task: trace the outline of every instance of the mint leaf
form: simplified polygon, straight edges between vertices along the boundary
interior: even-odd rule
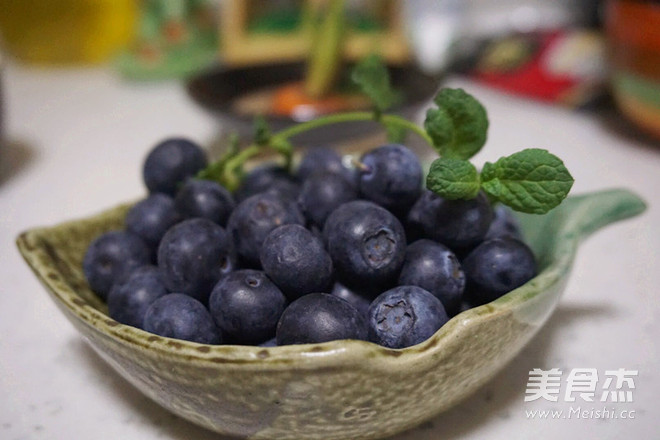
[[[432,108],[427,111],[424,127],[431,138],[436,149],[441,156],[449,158],[462,159],[469,159],[482,149],[486,141],[488,126],[489,125],[486,111],[479,101],[461,89],[444,88],[440,90],[434,99],[437,108]]]
[[[351,80],[359,87],[362,92],[368,96],[374,105],[377,111],[382,112],[388,109],[399,101],[400,95],[392,88],[388,71],[379,56],[373,54],[364,58],[356,65],[351,73]]]
[[[432,163],[426,180],[426,186],[430,190],[449,200],[464,199],[470,199],[476,197],[480,189],[480,183],[478,174],[476,168],[469,162],[465,160],[448,158],[439,158]]]
[[[536,214],[543,214],[560,204],[568,194],[574,182],[573,178],[560,159],[543,149],[527,149],[500,159],[493,164],[486,162],[481,173],[482,186],[488,195],[518,211]]]
[[[263,116],[257,116],[254,121],[253,125],[254,141],[257,145],[263,146],[268,144],[270,140],[271,134],[270,129],[266,120]]]

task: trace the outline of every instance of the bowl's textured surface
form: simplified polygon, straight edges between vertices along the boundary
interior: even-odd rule
[[[580,238],[609,223],[641,213],[646,206],[639,198],[624,190],[612,190],[569,198],[549,215],[521,217],[525,233],[539,260],[541,273],[533,280],[492,303],[460,313],[424,343],[401,350],[391,350],[363,341],[338,341],[321,344],[278,347],[208,346],[156,336],[116,322],[106,315],[106,307],[88,288],[81,269],[81,262],[88,243],[100,233],[121,227],[128,204],[90,218],[24,232],[16,242],[25,259],[65,315],[104,359],[124,377],[151,398],[178,415],[221,433],[258,439],[339,439],[382,438],[414,426],[461,401],[490,379],[519,352],[551,314],[565,285]]]

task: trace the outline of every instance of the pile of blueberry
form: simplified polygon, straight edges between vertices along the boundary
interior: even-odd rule
[[[150,195],[133,206],[126,217],[124,230],[105,233],[91,243],[84,258],[83,270],[91,288],[107,302],[111,318],[159,335],[210,344],[280,345],[323,342],[340,339],[364,339],[391,348],[404,348],[424,341],[461,310],[491,301],[530,280],[536,273],[535,258],[529,248],[522,242],[514,216],[502,206],[492,206],[483,194],[471,200],[447,200],[423,188],[423,170],[416,155],[403,145],[390,144],[373,149],[352,164],[345,164],[335,151],[325,148],[309,149],[293,173],[274,163],[263,165],[246,174],[234,194],[216,182],[193,177],[208,165],[204,150],[189,140],[175,138],[162,141],[147,155],[142,174]]]

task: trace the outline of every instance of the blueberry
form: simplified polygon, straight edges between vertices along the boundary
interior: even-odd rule
[[[87,249],[83,261],[83,272],[92,290],[98,294],[102,299],[106,300],[114,282],[127,276],[129,272],[138,267],[149,264],[151,259],[151,252],[147,244],[136,235],[125,231],[113,231],[101,235],[92,242]]]
[[[151,193],[160,192],[173,196],[182,182],[196,174],[207,165],[207,159],[204,151],[196,144],[189,140],[180,138],[170,138],[160,143],[153,148],[148,155],[143,166],[143,176],[145,184]]]
[[[270,279],[282,290],[289,300],[293,300],[303,295],[314,292],[327,292],[332,284],[333,270],[332,261],[321,240],[301,225],[290,224],[277,227],[269,233],[263,243],[260,254],[260,259],[263,269]]]
[[[121,323],[140,328],[142,328],[146,312],[149,306],[157,299],[167,294],[168,292],[165,286],[160,272],[156,266],[148,265],[150,266],[143,266],[133,271],[124,282],[119,283],[115,283],[108,296],[107,303],[108,304],[109,316]]]
[[[343,339],[356,339],[365,340],[367,336],[367,325],[365,320],[355,308],[346,301],[332,295],[324,293],[313,293],[304,296],[291,303],[285,310],[278,323],[276,333],[277,345],[317,343]]]
[[[369,286],[384,285],[396,279],[404,260],[406,244],[405,234],[401,223],[387,210],[368,201],[359,200],[343,204],[328,217],[323,232],[334,265],[341,279],[355,285]]]
[[[502,237],[485,241],[475,248],[463,261],[463,265],[467,281],[466,295],[469,302],[474,305],[485,304],[522,285],[534,277],[537,272],[535,257],[527,245],[516,239],[508,237]]]
[[[206,218],[222,226],[226,225],[229,216],[235,207],[235,203],[233,198],[229,191],[216,182],[208,180],[189,179],[179,191],[175,198],[175,205],[177,210],[186,218]]]
[[[247,269],[233,272],[224,277],[214,288],[209,298],[209,308],[216,324],[221,330],[226,341],[248,344],[259,344],[275,336],[276,325],[286,305],[286,298],[273,282],[261,271]]]
[[[134,205],[129,211],[126,216],[125,223],[127,230],[139,236],[152,247],[156,247],[166,232],[174,225],[182,219],[175,207],[173,199],[169,196],[161,193],[154,193]]]
[[[294,203],[287,203],[272,193],[259,193],[239,203],[230,216],[227,225],[227,229],[233,239],[237,252],[246,264],[258,267],[260,263],[259,258],[262,244],[268,234],[276,227],[287,224],[304,224],[304,218]]]
[[[309,177],[304,183],[298,199],[298,205],[308,221],[319,227],[323,227],[324,223],[331,212],[344,203],[357,199],[358,195],[356,188],[343,177],[339,174],[331,173],[321,173]]]
[[[427,213],[426,208],[433,193],[427,190],[423,190],[420,196],[413,205],[406,215],[404,222],[404,226],[408,243],[412,243],[418,240],[426,237],[424,230],[424,225],[425,217]]]
[[[484,239],[493,218],[493,212],[487,197],[481,192],[476,198],[468,200],[448,200],[430,191],[426,190],[413,208],[414,212],[419,215],[418,220],[423,230],[425,237],[439,242],[455,250],[474,246]]]
[[[328,173],[342,175],[350,184],[355,185],[358,177],[355,169],[344,166],[341,156],[331,148],[325,147],[316,147],[309,149],[303,157],[299,165],[297,172],[298,179],[302,182],[316,174],[326,174]]]
[[[350,288],[340,282],[336,281],[329,293],[340,298],[348,302],[356,308],[360,314],[366,318],[371,301],[368,296],[355,289]]]
[[[143,326],[146,331],[162,336],[190,341],[205,344],[220,344],[222,340],[222,334],[215,324],[209,312],[202,303],[188,295],[177,293],[171,293],[156,299],[146,311]]]
[[[412,285],[420,287],[430,292],[439,299],[450,316],[456,315],[459,311],[465,285],[465,275],[456,255],[446,246],[427,239],[421,239],[408,246],[399,278],[399,285]]]
[[[371,341],[383,346],[391,348],[403,348],[414,345],[424,341],[434,334],[449,319],[440,300],[426,290],[416,286],[398,286],[379,295],[372,303],[369,309],[369,337]]]
[[[234,195],[237,201],[240,202],[254,195],[264,192],[269,192],[277,195],[281,198],[288,200],[296,200],[300,191],[300,186],[284,167],[274,164],[268,164],[255,168],[244,176],[239,186]]]
[[[522,241],[522,234],[518,220],[513,213],[513,211],[505,205],[498,204],[493,207],[494,216],[488,231],[484,239],[488,239],[508,236]]]
[[[363,167],[360,172],[359,188],[362,195],[366,198],[396,213],[407,211],[416,201],[422,190],[422,168],[416,155],[403,145],[392,144],[377,148],[365,154],[360,160]]]
[[[158,250],[158,265],[163,275],[166,287],[171,291],[189,295],[203,302],[207,301],[209,293],[221,277],[232,270],[236,264],[230,237],[222,227],[207,219],[198,218],[186,220],[176,225],[167,232],[161,241]]]

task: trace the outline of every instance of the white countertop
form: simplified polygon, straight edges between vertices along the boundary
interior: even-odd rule
[[[189,100],[181,84],[176,82],[145,84],[122,83],[112,72],[103,68],[43,70],[9,65],[4,73],[4,95],[6,144],[0,148],[0,239],[3,244],[0,268],[0,439],[218,439],[223,438],[175,417],[142,395],[101,360],[61,315],[19,255],[13,242],[18,233],[28,228],[86,216],[120,202],[138,198],[145,193],[140,178],[142,159],[155,143],[168,135],[183,135],[207,144],[217,133],[216,123]],[[658,438],[660,420],[657,400],[660,396],[660,272],[658,268],[660,238],[660,143],[636,136],[619,121],[566,110],[507,96],[454,77],[447,85],[465,87],[486,104],[491,122],[488,146],[475,160],[480,163],[528,147],[544,147],[563,158],[576,180],[573,194],[609,187],[627,187],[640,195],[651,205],[644,215],[601,230],[581,246],[568,288],[556,312],[527,348],[498,376],[466,402],[417,429],[396,437],[396,440],[453,439],[645,439]],[[637,370],[633,402],[606,404],[612,411],[633,410],[635,419],[530,419],[525,411],[559,409],[567,412],[581,402],[524,401],[528,370],[560,368],[566,376],[573,368],[596,368],[599,374],[618,369]],[[583,404],[581,409],[602,408],[602,404]]]

